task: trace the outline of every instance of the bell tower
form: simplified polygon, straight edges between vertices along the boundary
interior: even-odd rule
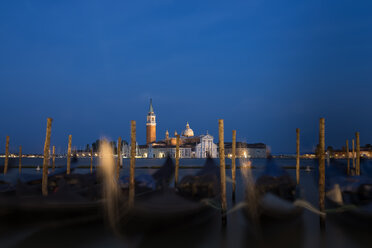
[[[150,103],[149,110],[147,117],[146,128],[146,143],[148,144],[156,141],[156,116],[153,109],[152,103],[152,99],[150,99]]]

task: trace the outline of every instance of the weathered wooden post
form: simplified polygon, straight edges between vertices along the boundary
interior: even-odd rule
[[[355,142],[353,138],[352,140],[352,160],[353,168],[355,171]]]
[[[324,118],[320,118],[319,135],[319,164],[319,208],[322,213],[325,209],[325,120]],[[323,230],[325,226],[325,220],[323,216],[321,216],[320,219],[320,225]]]
[[[296,130],[296,179],[298,185],[300,182],[300,130],[298,127]]]
[[[20,146],[19,149],[19,173],[21,173],[22,161],[22,146]]]
[[[355,133],[356,139],[356,175],[359,176],[360,174],[360,133],[358,132]]]
[[[225,160],[224,139],[224,120],[220,118],[219,123],[219,146],[220,166],[220,170],[221,190],[221,197],[222,217],[222,224],[226,226],[226,212],[227,208],[226,193],[226,181]]]
[[[129,190],[129,207],[133,207],[134,202],[135,190],[135,180],[134,182],[135,174],[135,165],[136,145],[136,121],[132,120],[131,123],[131,147],[130,166],[130,171]]]
[[[119,179],[120,173],[120,169],[121,153],[121,144],[122,140],[120,136],[118,139],[117,150],[117,172],[116,170],[117,182]]]
[[[4,168],[4,172],[3,170],[4,175],[7,174],[9,159],[9,136],[6,136],[6,144],[5,155]]]
[[[54,172],[55,168],[55,156],[56,158],[55,151],[55,146],[53,146],[52,149],[52,169]]]
[[[48,194],[48,187],[47,189],[48,181],[48,171],[50,155],[50,142],[52,123],[52,118],[48,118],[47,121],[46,137],[45,141],[44,150],[43,169],[42,182],[42,194],[43,196],[47,196]]]
[[[68,147],[67,156],[67,175],[71,174],[70,173],[71,161],[71,147],[72,139],[72,135],[69,135]]]
[[[176,137],[176,152],[175,156],[176,160],[175,171],[175,185],[176,187],[178,183],[179,171],[179,167],[180,151],[180,135],[177,134]]]
[[[93,148],[91,148],[90,158],[91,156],[90,161],[90,172],[92,175],[93,169]]]
[[[236,184],[236,130],[233,130],[232,133],[232,167],[231,166],[232,174],[232,198],[233,202],[235,202],[235,198]]]
[[[350,166],[349,151],[349,143],[347,139],[346,142],[346,151],[347,167],[347,175],[350,175]]]

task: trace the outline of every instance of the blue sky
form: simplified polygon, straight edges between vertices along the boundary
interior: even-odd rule
[[[295,128],[301,128],[302,151],[311,151],[318,141],[318,123],[320,117],[326,117],[326,145],[341,147],[347,139],[353,138],[355,131],[361,131],[361,144],[372,143],[370,94],[372,90],[372,17],[370,13],[372,2],[364,1],[166,1],[7,1],[0,4],[0,105],[3,109],[0,125],[0,144],[4,144],[6,135],[10,135],[11,149],[15,152],[21,144],[25,152],[42,152],[47,117],[53,117],[52,142],[61,152],[66,150],[68,134],[72,134],[74,146],[80,148],[102,136],[117,139],[118,135],[128,140],[130,132],[130,120],[137,120],[137,136],[140,143],[145,143],[145,118],[147,113],[149,98],[153,99],[158,124],[157,135],[162,139],[167,128],[171,133],[182,130],[188,121],[196,134],[211,133],[217,140],[218,118],[225,119],[225,140],[231,140],[231,129],[237,129],[238,140],[267,143],[274,153],[295,153]],[[6,145],[0,145],[1,153]]]

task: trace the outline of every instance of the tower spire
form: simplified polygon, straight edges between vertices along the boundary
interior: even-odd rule
[[[149,111],[147,115],[146,130],[146,143],[148,144],[156,141],[156,116],[153,109],[152,103],[152,99],[150,99],[150,102]]]
[[[154,112],[152,102],[152,98],[150,98],[150,104],[149,109],[149,113],[153,113]]]

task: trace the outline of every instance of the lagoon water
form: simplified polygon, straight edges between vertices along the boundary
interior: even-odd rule
[[[95,221],[78,223],[42,223],[26,224],[0,221],[0,247],[372,247],[371,231],[364,226],[357,224],[351,225],[339,222],[331,218],[326,218],[326,227],[324,231],[320,231],[319,216],[306,210],[301,221],[284,225],[271,227],[263,230],[261,239],[254,235],[251,227],[239,209],[228,214],[227,227],[222,229],[219,213],[211,221],[200,226],[185,226],[181,225],[153,233],[140,233],[134,236],[118,235],[113,233],[104,223]],[[301,190],[303,198],[316,207],[318,202],[317,182],[314,169],[308,172],[301,169]],[[234,204],[231,199],[232,184],[227,182],[228,208],[231,209],[244,199],[243,177],[239,168],[236,175],[237,180],[236,203]],[[157,169],[139,168],[141,167],[160,166],[165,160],[141,159],[136,159],[136,175],[152,173]],[[34,168],[24,168],[21,173],[42,173],[36,171],[35,166],[42,164],[42,159],[29,159],[23,158],[23,164]],[[254,159],[250,162],[256,169],[252,169],[253,177],[257,178],[262,172],[266,163],[266,159]],[[180,161],[180,166],[202,166],[205,160],[201,159],[184,159]],[[278,159],[274,160],[282,167],[288,167],[295,166],[296,162],[294,159]],[[317,160],[301,160],[301,166],[309,166],[313,169],[318,165]],[[180,169],[180,177],[190,174],[194,174],[198,169]],[[90,164],[90,159],[78,159],[77,166],[84,167]],[[369,173],[370,161],[367,160],[362,162],[362,172]],[[124,167],[120,174],[128,174],[129,160],[124,159]],[[18,168],[11,168],[8,176],[16,178],[18,174]],[[90,173],[88,168],[77,168],[72,173]],[[65,166],[65,159],[56,159],[56,166]],[[295,169],[287,169],[291,176],[295,179]],[[231,177],[231,169],[226,169],[227,177]],[[227,159],[225,164],[230,165],[231,161]],[[345,161],[337,161],[338,165]],[[17,166],[18,160],[13,165]]]

